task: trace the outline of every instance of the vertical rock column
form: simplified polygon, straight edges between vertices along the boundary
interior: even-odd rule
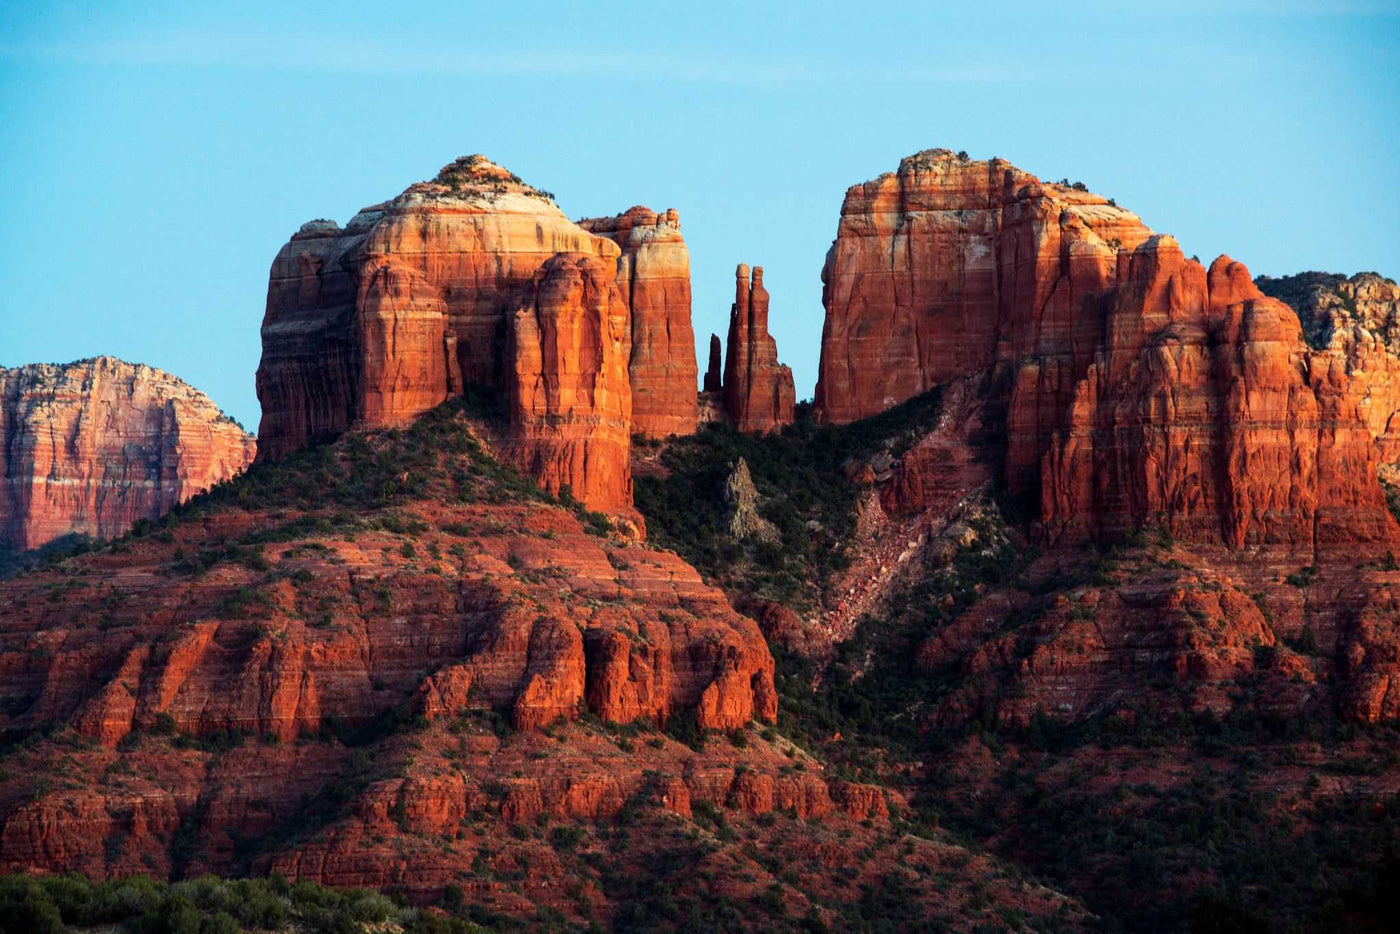
[[[749,266],[740,263],[736,271],[736,299],[731,311],[723,384],[724,406],[728,419],[744,432],[765,433],[792,422],[795,402],[795,388],[790,368],[778,362],[775,341],[768,332],[768,314],[769,296],[763,284],[762,267],[753,268],[751,280]]]
[[[633,430],[652,438],[693,434],[697,417],[695,388],[697,375],[694,333],[691,318],[691,288],[688,250],[681,233],[678,213],[674,208],[660,214],[640,205],[616,216],[580,220],[581,228],[615,242],[622,250],[617,262],[617,281],[630,310],[631,352],[628,367],[633,399]]]
[[[721,343],[718,335],[711,333],[709,347],[708,365],[704,378],[703,391],[707,393],[720,393],[722,389],[722,382]]]

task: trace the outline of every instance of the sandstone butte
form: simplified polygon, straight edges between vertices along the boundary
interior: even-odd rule
[[[1346,352],[1309,348],[1295,312],[1256,289],[1243,265],[1221,256],[1207,269],[1129,212],[1077,185],[1045,183],[999,159],[978,162],[940,149],[905,158],[897,171],[849,189],[823,273],[826,315],[815,405],[820,418],[839,424],[878,413],[937,385],[972,380],[979,386],[966,419],[984,425],[980,437],[1011,493],[1030,506],[1047,538],[1108,537],[1160,525],[1184,542],[1233,548],[1260,546],[1305,557],[1329,546],[1382,554],[1400,541],[1375,475],[1379,457],[1360,382],[1349,377]],[[905,471],[944,469],[933,457],[906,459]]]
[[[513,412],[510,424],[525,431],[500,439],[517,463],[543,464],[542,483],[557,490],[562,460],[581,499],[596,510],[630,508],[630,484],[617,478],[626,468],[626,449],[607,443],[571,452],[526,450],[541,419],[616,421],[617,411],[583,414],[576,403],[585,396],[612,405],[620,392],[615,373],[536,373],[544,383],[598,381],[599,392],[519,394],[516,356],[538,357],[554,366],[562,359],[547,347],[521,348],[513,317],[519,308],[534,301],[537,274],[555,255],[578,254],[594,257],[608,269],[620,290],[629,350],[622,362],[631,397],[626,431],[657,437],[694,432],[696,420],[696,362],[690,315],[689,259],[675,210],[660,215],[639,206],[615,217],[571,222],[544,193],[478,155],[447,165],[432,182],[417,183],[393,200],[363,209],[343,228],[327,220],[309,222],[280,250],[271,268],[257,384],[263,410],[261,455],[277,459],[309,440],[356,428],[403,424],[472,384],[494,387],[518,402],[561,401],[568,410]],[[548,313],[561,320],[596,310],[554,308]]]
[[[722,391],[726,416],[741,432],[766,433],[792,422],[796,398],[791,368],[778,362],[776,343],[768,330],[769,295],[763,283],[763,267],[754,267],[751,274],[748,265],[740,264],[736,270],[736,298],[731,310]]]
[[[680,230],[679,213],[673,208],[660,215],[640,205],[614,217],[580,220],[580,227],[616,242],[621,249],[616,276],[630,311],[631,353],[627,368],[632,390],[632,425],[635,432],[654,438],[694,433],[696,425],[696,391],[697,369],[692,316],[689,254]]]
[[[137,519],[155,519],[177,504],[242,471],[255,458],[255,439],[219,410],[207,396],[167,372],[103,356],[64,365],[38,364],[0,370],[0,543],[19,550],[32,549],[71,533],[104,540],[123,534]]]

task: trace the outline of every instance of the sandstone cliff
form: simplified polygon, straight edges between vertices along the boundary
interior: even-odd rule
[[[636,432],[655,438],[693,433],[696,425],[696,353],[692,323],[689,255],[680,228],[678,212],[673,208],[660,215],[640,205],[614,217],[580,220],[580,227],[616,242],[622,250],[617,269],[618,281],[630,310],[631,354],[628,365],[633,400],[632,423]]]
[[[1375,273],[1359,273],[1349,278],[1334,274],[1312,272],[1278,278],[1259,276],[1254,283],[1263,293],[1288,304],[1299,316],[1306,338],[1312,347],[1344,355],[1353,384],[1362,397],[1363,412],[1381,451],[1381,459],[1390,464],[1400,459],[1400,360],[1400,285]]]
[[[513,313],[506,356],[508,368],[504,386],[509,402],[509,426],[500,447],[509,460],[555,494],[567,485],[577,499],[594,510],[626,507],[632,504],[632,480],[629,466],[633,399],[627,368],[632,346],[627,305],[608,262],[585,254],[559,254],[541,266],[521,307]]]
[[[350,427],[402,423],[458,392],[464,383],[497,385],[501,378],[507,317],[539,268],[558,252],[585,252],[616,261],[621,252],[615,244],[570,222],[547,195],[480,156],[470,156],[446,166],[433,181],[415,184],[395,199],[362,209],[343,229],[331,221],[310,221],[281,249],[273,263],[262,330],[263,356],[256,379],[263,409],[260,455],[276,459],[311,438],[336,434]]]
[[[754,267],[751,275],[748,265],[740,264],[736,271],[736,298],[731,310],[722,390],[725,411],[729,420],[744,432],[765,433],[792,422],[795,402],[795,391],[790,368],[778,362],[776,343],[768,331],[769,295],[763,284],[763,267]]]
[[[1007,489],[1034,508],[1047,535],[1112,537],[1160,523],[1187,541],[1230,546],[1269,546],[1306,555],[1327,544],[1346,542],[1382,552],[1400,538],[1375,479],[1377,456],[1362,395],[1341,353],[1310,350],[1292,311],[1256,290],[1243,266],[1221,256],[1208,271],[1183,255],[1173,238],[1154,234],[1133,215],[1078,186],[1046,184],[1000,160],[980,162],[937,149],[906,158],[896,173],[850,189],[824,272],[826,319],[816,404],[819,416],[838,423],[873,414],[938,384],[969,378],[982,386],[973,408],[990,407],[989,455],[1000,463]]]
[[[154,519],[182,501],[239,472],[254,458],[255,440],[219,410],[207,396],[166,372],[104,356],[65,365],[29,365],[0,372],[0,542],[19,549],[35,548],[71,532],[100,539],[120,535],[138,519]]]

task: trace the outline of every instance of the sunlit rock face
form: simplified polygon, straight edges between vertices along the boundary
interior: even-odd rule
[[[691,315],[691,291],[689,253],[681,233],[679,214],[674,208],[660,214],[638,205],[614,217],[586,219],[579,222],[583,228],[612,240],[623,250],[617,266],[617,279],[630,311],[631,349],[628,370],[632,393],[632,422],[634,431],[651,438],[692,434],[696,427],[696,350]]]
[[[540,268],[522,305],[512,314],[505,389],[509,402],[509,426],[500,447],[506,458],[556,494],[567,486],[579,500],[594,510],[631,506],[632,498],[630,455],[633,398],[627,371],[632,346],[628,307],[608,261],[584,254],[559,254]]]
[[[124,533],[137,519],[154,519],[181,502],[242,470],[255,457],[256,441],[202,393],[167,372],[105,356],[63,365],[39,364],[0,370],[0,542],[18,549],[36,548],[69,533],[107,539]]]
[[[1234,546],[1267,546],[1311,554],[1320,544],[1346,542],[1383,550],[1398,539],[1375,476],[1377,457],[1363,389],[1348,377],[1345,353],[1311,349],[1292,310],[1256,289],[1243,266],[1221,256],[1208,271],[1168,236],[1154,234],[1134,215],[1076,185],[1044,183],[1001,160],[974,161],[941,149],[905,158],[897,172],[849,189],[824,273],[826,315],[816,405],[819,417],[838,423],[869,416],[940,384],[972,378],[995,415],[984,437],[1011,493],[1032,505],[1048,537],[1110,537],[1162,524],[1183,540]]]
[[[790,368],[778,362],[776,342],[768,330],[769,295],[763,283],[763,268],[740,264],[736,271],[736,297],[731,312],[727,343],[722,394],[726,417],[742,432],[765,433],[792,422],[795,402],[794,382]]]
[[[470,156],[446,166],[433,181],[415,184],[392,200],[362,209],[343,229],[332,221],[310,221],[280,250],[272,266],[262,332],[263,354],[256,379],[263,410],[261,456],[275,459],[313,438],[334,435],[350,427],[402,423],[444,400],[468,383],[496,385],[501,381],[510,312],[543,263],[560,252],[590,253],[615,263],[621,252],[614,242],[572,223],[548,196],[481,156]]]

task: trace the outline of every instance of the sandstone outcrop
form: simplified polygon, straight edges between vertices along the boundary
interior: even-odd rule
[[[776,714],[771,658],[756,624],[737,613],[680,558],[587,536],[572,513],[528,499],[515,503],[486,479],[490,461],[478,453],[462,473],[445,453],[443,466],[415,468],[432,478],[432,497],[385,514],[387,527],[427,529],[410,535],[373,531],[381,512],[365,508],[358,523],[344,515],[308,514],[297,527],[332,529],[311,540],[275,535],[277,546],[250,545],[259,556],[223,564],[219,541],[261,541],[260,530],[281,528],[285,512],[224,509],[179,526],[172,536],[145,536],[123,552],[78,559],[83,575],[67,608],[36,599],[46,577],[34,574],[0,584],[0,691],[13,700],[0,715],[0,733],[15,736],[62,719],[100,742],[111,743],[168,715],[171,728],[198,736],[233,730],[291,738],[319,730],[326,715],[348,723],[370,719],[391,695],[434,721],[471,709],[508,709],[519,729],[534,729],[587,708],[609,722],[664,721],[675,709],[707,706],[706,728],[729,729]],[[579,263],[616,296],[610,268],[591,257],[560,257],[563,286],[579,287]],[[335,471],[325,466],[327,489],[334,496]],[[546,293],[560,282],[542,270]],[[475,444],[448,439],[445,449]]]
[[[1338,545],[1385,550],[1400,537],[1376,479],[1377,451],[1343,360],[1332,354],[1310,352],[1293,311],[1257,291],[1243,266],[1220,256],[1207,272],[1183,255],[1171,237],[1153,237],[1120,262],[1122,283],[1108,313],[1109,341],[1078,383],[1063,427],[1052,433],[1040,476],[1041,516],[1048,528],[1119,534],[1160,521],[1182,540],[1203,544],[1221,540],[1227,547],[1270,546],[1304,554]],[[1018,371],[1011,411],[1026,384],[1042,378],[1034,362]]]
[[[980,162],[935,149],[904,159],[898,172],[848,190],[837,237],[824,268],[826,319],[816,405],[820,417],[836,423],[869,416],[937,385],[968,379],[981,387],[963,414],[993,427],[984,440],[1001,462],[1006,487],[1034,509],[1047,536],[1111,538],[1160,523],[1185,542],[1267,547],[1303,555],[1342,542],[1381,552],[1400,539],[1376,480],[1377,457],[1364,405],[1341,353],[1311,351],[1291,310],[1256,289],[1243,266],[1221,256],[1208,272],[1167,236],[1156,235],[1131,214],[1076,185],[1044,183],[1000,160]]]
[[[1136,216],[1093,194],[1042,182],[1002,160],[973,161],[944,150],[929,150],[902,160],[898,170],[847,190],[836,237],[823,268],[825,320],[815,405],[821,418],[838,424],[873,415],[935,386],[984,371],[1000,358],[1033,349],[1040,336],[1088,355],[1099,325],[1099,310],[1090,304],[1113,286],[1118,248],[1133,249],[1152,234]]]
[[[256,441],[202,393],[175,377],[160,370],[104,356],[64,365],[32,365],[0,370],[0,543],[19,549],[32,549],[71,533],[102,539],[119,536],[138,519],[155,519],[179,503],[240,472],[254,459]]]
[[[311,438],[334,435],[350,427],[401,424],[459,391],[465,383],[498,385],[502,376],[509,315],[541,266],[558,252],[587,252],[615,264],[622,252],[611,239],[593,234],[567,219],[549,196],[481,156],[470,156],[446,166],[433,181],[412,185],[395,199],[363,208],[344,228],[325,219],[305,224],[279,252],[271,267],[257,386],[262,409],[260,456],[277,459]]]
[[[742,432],[766,433],[792,422],[796,398],[791,369],[778,362],[776,343],[768,331],[769,295],[763,284],[763,269],[755,266],[751,278],[748,265],[740,264],[736,271],[736,298],[732,307],[727,342],[722,393],[727,418]]]
[[[594,510],[631,506],[632,484],[629,461],[633,401],[628,375],[631,340],[627,305],[608,262],[585,254],[558,254],[540,268],[521,307],[512,314],[507,352],[508,372],[505,381],[510,423],[500,447],[506,458],[556,494],[567,485],[577,499]]]
[[[1352,384],[1361,397],[1362,410],[1380,449],[1381,459],[1388,464],[1400,460],[1400,285],[1373,272],[1359,273],[1349,278],[1334,274],[1312,272],[1278,278],[1259,276],[1254,283],[1263,293],[1286,303],[1297,313],[1310,346],[1343,355]]]
[[[580,220],[580,227],[616,242],[622,251],[617,263],[617,278],[630,310],[631,348],[628,370],[632,391],[632,422],[635,431],[651,438],[693,434],[696,426],[696,349],[692,324],[689,254],[680,230],[679,215],[675,208],[659,214],[639,205],[615,217]]]

